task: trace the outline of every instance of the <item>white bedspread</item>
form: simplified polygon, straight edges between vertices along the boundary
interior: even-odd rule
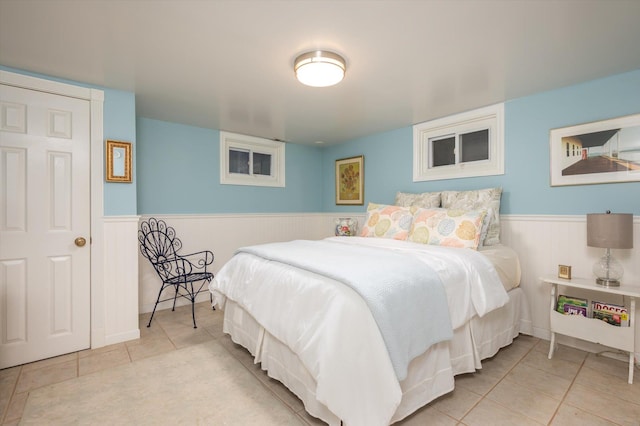
[[[210,285],[215,303],[223,309],[226,298],[232,299],[253,316],[262,326],[296,353],[309,372],[317,382],[316,397],[349,426],[364,426],[387,425],[401,400],[400,386],[379,330],[365,302],[350,288],[335,281],[313,273],[266,260],[247,253],[239,253],[223,266]],[[495,269],[485,257],[473,250],[440,247],[385,239],[350,237],[336,237],[329,240],[346,244],[362,244],[396,251],[412,256],[426,263],[437,272],[445,288],[453,327],[457,328],[477,314],[481,316],[505,304],[508,298]]]
[[[363,245],[345,244],[332,240],[297,240],[282,242],[243,247],[239,251],[309,271],[340,282],[354,289],[365,301],[380,331],[399,381],[405,380],[410,361],[427,350],[432,344],[451,339],[453,335],[445,291],[437,273],[426,264],[413,257],[392,251]]]

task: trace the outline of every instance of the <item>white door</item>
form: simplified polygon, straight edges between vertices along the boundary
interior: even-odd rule
[[[87,348],[90,344],[90,106],[88,101],[0,84],[0,369]]]

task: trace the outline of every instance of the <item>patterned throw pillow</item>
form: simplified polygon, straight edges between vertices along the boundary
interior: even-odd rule
[[[420,209],[414,214],[414,218],[408,240],[414,242],[435,245],[464,248],[470,248],[476,250],[479,245],[483,221],[487,213],[487,210],[480,210],[469,211],[454,209]]]
[[[361,232],[361,237],[369,237],[388,238],[400,240],[405,240],[407,239],[413,218],[413,213],[417,208],[404,207],[369,203],[367,210],[366,220]]]
[[[449,209],[474,210],[486,210],[490,214],[486,237],[480,244],[480,246],[488,246],[495,245],[500,243],[500,218],[499,216],[502,188],[498,187],[478,190],[466,191],[443,191],[441,194],[442,207]]]
[[[398,192],[395,199],[395,205],[407,207],[414,206],[425,208],[436,208],[440,207],[441,201],[441,192],[408,193]]]

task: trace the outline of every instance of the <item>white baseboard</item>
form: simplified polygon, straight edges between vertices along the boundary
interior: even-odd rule
[[[123,342],[140,338],[140,332],[139,328],[135,328],[137,329],[110,335],[105,337],[105,345],[109,345]]]

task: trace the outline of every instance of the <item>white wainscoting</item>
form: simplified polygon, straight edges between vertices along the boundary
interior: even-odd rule
[[[139,216],[114,216],[104,218],[104,254],[105,258],[104,269],[104,313],[105,337],[104,344],[108,345],[134,339],[139,338],[139,315],[138,296],[139,292],[138,271],[139,267],[138,259],[137,235]]]
[[[214,274],[230,259],[236,249],[243,246],[298,239],[318,239],[333,235],[333,216],[324,214],[306,213],[293,213],[291,214],[247,214],[225,215],[153,215],[158,219],[163,220],[175,229],[176,235],[183,243],[182,253],[186,254],[208,249],[214,253],[213,270]],[[140,283],[139,304],[140,312],[152,312],[162,282],[146,259],[139,254],[139,275]],[[158,309],[170,308],[172,302],[168,301],[159,304]],[[199,295],[198,301],[208,300],[208,293]],[[178,306],[189,302],[184,299],[177,301]],[[144,216],[141,220],[146,220],[150,216]]]
[[[586,247],[586,216],[506,215],[501,217],[501,239],[503,243],[512,247],[519,253],[522,269],[522,287],[527,295],[531,308],[535,336],[548,340],[550,336],[549,327],[549,287],[540,282],[539,277],[546,275],[556,275],[559,264],[572,266],[572,276],[590,277],[593,263],[603,254],[603,249]],[[182,240],[184,254],[207,249],[213,251],[215,256],[213,272],[217,272],[238,247],[260,243],[298,239],[316,239],[332,236],[334,232],[334,219],[341,217],[349,217],[358,219],[360,229],[365,218],[363,214],[307,213],[290,214],[189,215],[155,215],[159,219],[163,219],[176,229],[177,236]],[[161,283],[146,259],[139,257],[139,304],[140,312],[151,312]],[[640,283],[640,217],[634,219],[634,250],[614,250],[614,255],[622,262],[625,269],[624,281]],[[575,339],[559,337],[559,343],[594,351],[602,348]],[[636,345],[636,359],[640,358],[640,347]],[[208,294],[201,294],[199,300],[208,300]],[[171,305],[167,302],[158,309],[167,309]],[[640,343],[640,326],[635,340]],[[609,302],[620,303],[620,299],[612,298]],[[592,297],[572,291],[577,296]]]

